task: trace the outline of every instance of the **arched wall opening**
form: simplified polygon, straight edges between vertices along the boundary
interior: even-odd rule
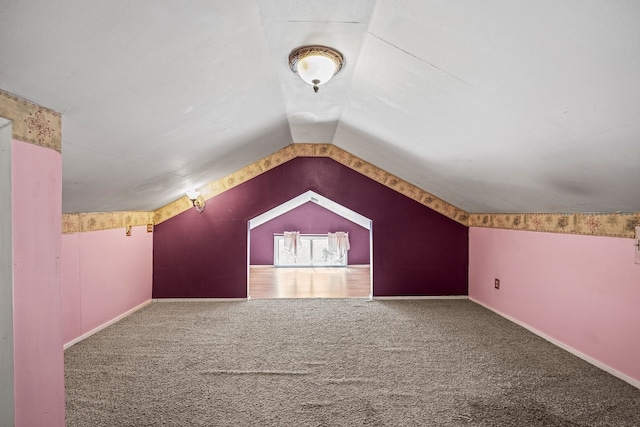
[[[368,268],[368,294],[364,295],[357,291],[356,296],[373,297],[373,224],[372,220],[344,206],[313,191],[309,190],[302,194],[287,201],[248,221],[247,262],[247,294],[249,298],[253,297],[251,286],[252,282],[252,266],[261,265],[274,265],[274,252],[273,235],[286,229],[299,231],[303,234],[324,234],[328,232],[346,231],[350,233],[351,248],[348,260],[350,265],[359,265],[366,264]],[[339,292],[333,296],[348,296],[348,291]],[[285,293],[290,297],[296,293]],[[311,293],[311,296],[323,295]],[[314,274],[312,269],[310,275]]]

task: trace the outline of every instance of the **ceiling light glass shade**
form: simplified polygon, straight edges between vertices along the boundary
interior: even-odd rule
[[[188,198],[193,201],[197,199],[199,195],[199,192],[193,189],[191,189],[186,192]]]
[[[331,59],[323,56],[308,56],[297,62],[296,70],[299,76],[307,83],[312,85],[316,84],[321,85],[330,80],[335,73],[336,65]]]
[[[194,207],[198,213],[202,213],[204,210],[206,202],[202,195],[197,191],[193,189],[191,189],[186,192],[187,197],[192,201],[193,207]]]
[[[340,71],[343,65],[343,58],[342,54],[335,50],[324,46],[305,46],[293,50],[289,56],[289,64],[292,71],[297,74],[307,83],[313,86],[315,92],[318,92],[319,86],[328,82],[336,73]]]

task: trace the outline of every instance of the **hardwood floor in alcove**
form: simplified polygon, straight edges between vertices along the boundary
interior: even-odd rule
[[[307,267],[303,268],[263,266],[251,265],[250,269],[249,286],[249,295],[251,299],[300,298],[331,298],[370,297],[370,270],[369,265],[356,265],[344,267]]]

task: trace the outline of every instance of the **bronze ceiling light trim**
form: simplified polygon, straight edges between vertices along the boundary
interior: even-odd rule
[[[289,54],[289,65],[292,71],[300,76],[303,81],[313,86],[314,92],[318,92],[320,86],[327,83],[331,78],[341,70],[344,64],[344,59],[342,54],[336,50],[329,47],[317,45],[297,47]]]

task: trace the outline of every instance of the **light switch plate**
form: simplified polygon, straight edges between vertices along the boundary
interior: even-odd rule
[[[634,243],[635,244],[634,248],[636,252],[636,264],[640,264],[640,227],[636,227],[636,239]]]

